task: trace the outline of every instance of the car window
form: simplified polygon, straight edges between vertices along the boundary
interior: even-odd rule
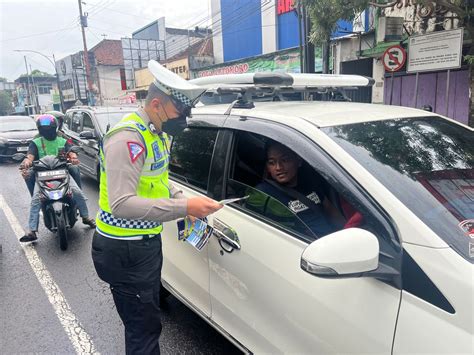
[[[83,115],[83,125],[82,130],[85,131],[93,131],[95,130],[94,127],[92,120],[89,114],[84,112]]]
[[[70,130],[71,128],[72,117],[72,113],[70,112],[68,112],[67,114],[66,112],[63,123],[63,127]]]
[[[217,135],[217,130],[198,128],[188,128],[180,134],[174,137],[171,148],[171,154],[170,169],[171,175],[182,182],[198,188],[199,190],[207,191],[209,172],[212,156]]]
[[[97,113],[96,116],[97,121],[100,127],[100,129],[102,133],[106,133],[110,128],[115,126],[122,118],[132,113],[134,111],[131,111],[127,112],[111,112]]]
[[[455,250],[467,260],[474,263],[474,248],[471,241],[474,234],[474,132],[468,128],[439,117],[427,117],[414,119],[400,119],[358,123],[324,128],[323,131],[337,143],[364,167],[427,225],[450,245]]]
[[[71,127],[70,129],[75,132],[80,133],[81,129],[82,113],[83,112],[74,112],[72,118],[71,123]]]
[[[329,186],[308,164],[289,148],[267,137],[250,133],[239,133],[237,137],[227,189],[227,196],[239,197],[235,190],[242,191],[241,185],[253,187],[252,193],[242,206],[261,215],[272,222],[298,233],[302,233],[313,240],[343,228],[343,215],[339,215],[339,222],[333,214],[336,210],[329,200]],[[276,162],[277,168],[270,167]]]

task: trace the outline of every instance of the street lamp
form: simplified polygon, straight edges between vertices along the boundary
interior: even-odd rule
[[[13,51],[18,52],[29,52],[38,54],[42,56],[48,60],[53,66],[55,71],[56,80],[57,82],[60,99],[61,112],[62,110],[63,112],[64,104],[63,97],[61,88],[60,87],[59,75],[57,70],[55,58],[54,53],[52,56],[52,61],[51,58],[47,56],[40,52],[33,50],[22,50],[18,49]]]

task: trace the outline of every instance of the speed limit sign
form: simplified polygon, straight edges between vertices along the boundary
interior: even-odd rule
[[[405,63],[407,58],[407,54],[404,48],[399,45],[395,45],[390,47],[384,52],[383,57],[383,63],[386,71],[393,72],[397,71],[401,69]]]

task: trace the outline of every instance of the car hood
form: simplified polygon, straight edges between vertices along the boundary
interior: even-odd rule
[[[24,140],[31,140],[38,134],[38,130],[30,130],[28,131],[16,131],[4,132],[0,132],[0,137],[3,138],[9,139]]]

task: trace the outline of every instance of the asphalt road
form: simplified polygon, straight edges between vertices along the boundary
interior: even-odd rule
[[[107,285],[97,278],[91,259],[90,250],[93,231],[79,221],[71,232],[68,251],[60,251],[57,238],[40,223],[38,242],[22,246],[17,239],[27,223],[30,199],[26,186],[19,173],[17,163],[0,163],[0,241],[2,248],[0,255],[0,354],[40,353],[68,354],[78,352],[99,352],[103,354],[123,354],[124,350],[123,328]],[[237,349],[204,321],[171,295],[162,309],[163,330],[160,340],[162,354],[240,354]],[[92,216],[97,212],[98,188],[93,180],[83,177],[83,189],[89,199],[88,205]]]

